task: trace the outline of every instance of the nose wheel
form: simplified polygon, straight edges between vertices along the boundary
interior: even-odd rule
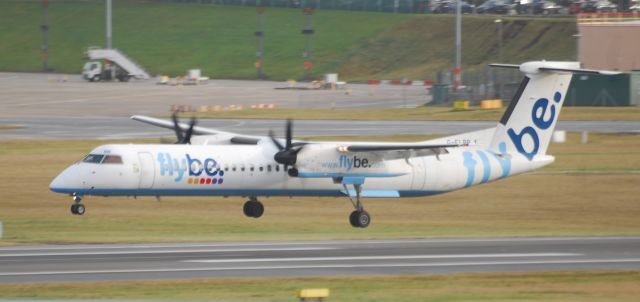
[[[264,207],[262,203],[258,201],[256,197],[252,197],[244,204],[243,208],[243,212],[247,217],[258,218],[262,216],[264,212]]]
[[[354,188],[356,193],[356,198],[355,202],[352,198],[346,185],[343,185],[345,189],[346,193],[349,198],[355,209],[350,215],[349,220],[352,227],[359,228],[364,228],[368,227],[371,221],[371,217],[369,213],[365,211],[360,199],[361,193],[362,188],[360,184],[354,184]]]
[[[82,215],[84,214],[86,210],[84,205],[81,202],[82,198],[81,197],[76,195],[76,196],[73,197],[74,203],[71,207],[70,209],[72,214],[75,215]]]

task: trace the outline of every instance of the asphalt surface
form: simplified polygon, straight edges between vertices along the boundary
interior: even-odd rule
[[[50,282],[158,279],[181,279],[215,277],[264,277],[289,276],[432,274],[472,272],[515,272],[605,269],[640,269],[640,237],[586,237],[582,238],[515,238],[404,240],[322,241],[296,241],[276,242],[159,244],[32,246],[0,247],[0,283]]]
[[[279,108],[355,108],[364,107],[373,108],[414,107],[427,101],[427,89],[423,86],[411,86],[348,84],[345,89],[323,90],[277,89],[289,87],[288,82],[232,80],[212,80],[203,85],[179,86],[156,85],[157,80],[121,82],[104,82],[92,83],[82,80],[79,75],[44,74],[30,73],[0,73],[0,117],[37,116],[43,117],[56,116],[126,116],[132,114],[156,115],[167,114],[172,105],[189,105],[197,108],[204,105],[237,106],[248,106],[262,104],[273,104]],[[310,88],[310,83],[298,83],[297,88]]]
[[[0,131],[0,139],[116,139],[155,138],[174,135],[171,130],[159,128],[123,117],[104,117],[94,116],[90,117],[42,117],[0,118],[0,124],[20,125],[25,127],[21,129]],[[488,121],[335,121],[295,120],[294,125],[294,135],[299,136],[386,135],[409,134],[455,134],[487,128],[495,127],[498,122]],[[221,120],[203,120],[198,121],[199,126],[207,127],[245,134],[258,135],[267,135],[269,129],[273,129],[277,133],[282,134],[285,122],[278,120],[243,120],[239,119]],[[595,132],[640,133],[640,122],[634,121],[560,121],[556,129],[574,132],[586,131]]]

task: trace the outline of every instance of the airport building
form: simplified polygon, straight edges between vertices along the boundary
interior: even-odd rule
[[[586,106],[640,106],[640,38],[640,13],[610,13],[580,14],[577,20],[578,24],[578,57],[584,69],[617,70],[630,73],[613,76],[594,76],[588,75],[576,76],[572,82],[567,101],[567,105]]]

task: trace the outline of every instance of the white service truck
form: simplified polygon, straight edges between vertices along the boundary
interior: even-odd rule
[[[87,80],[91,82],[100,81],[108,81],[116,79],[122,82],[128,81],[132,76],[126,71],[115,64],[111,63],[111,64],[104,63],[100,61],[90,61],[85,64],[83,68],[82,75],[83,79]]]

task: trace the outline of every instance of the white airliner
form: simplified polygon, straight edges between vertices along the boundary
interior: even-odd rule
[[[71,208],[72,214],[83,215],[86,207],[80,202],[84,196],[241,196],[249,199],[244,206],[244,215],[257,218],[263,215],[264,207],[256,198],[266,196],[320,196],[349,198],[355,209],[350,216],[350,224],[355,227],[367,227],[371,220],[361,201],[361,197],[382,198],[415,197],[439,194],[488,182],[534,170],[552,163],[555,158],[546,153],[573,73],[589,73],[612,74],[612,72],[579,69],[578,62],[557,62],[535,61],[519,65],[493,64],[497,67],[519,68],[525,76],[511,103],[496,127],[437,139],[412,143],[352,142],[310,142],[293,140],[291,121],[286,125],[286,139],[276,139],[271,132],[268,136],[251,136],[197,127],[194,120],[188,125],[178,123],[174,115],[173,122],[142,116],[133,116],[132,119],[175,130],[178,138],[177,144],[112,144],[99,146],[83,159],[67,168],[49,184],[52,191],[71,195],[75,201]]]

